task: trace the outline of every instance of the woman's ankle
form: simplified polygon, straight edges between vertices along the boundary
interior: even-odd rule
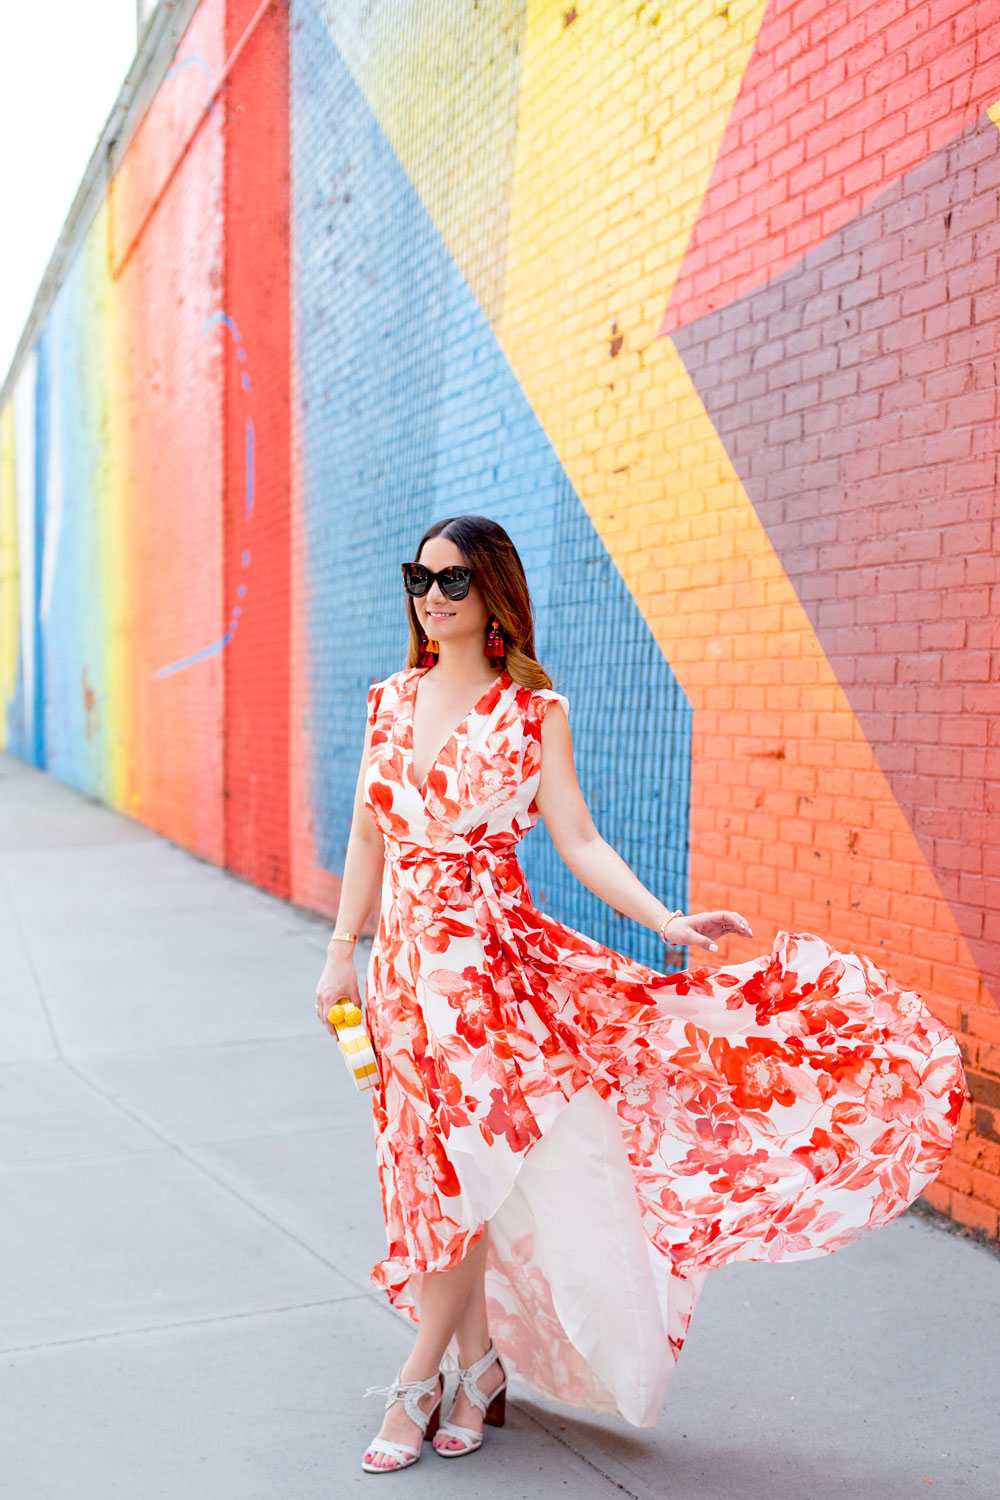
[[[475,1340],[466,1345],[460,1342],[458,1344],[458,1362],[464,1368],[469,1368],[479,1360],[483,1358],[491,1346],[492,1340],[488,1332],[484,1340]]]
[[[407,1381],[427,1380],[438,1373],[439,1363],[429,1363],[420,1357],[415,1357],[412,1352],[403,1365],[400,1372],[400,1380]]]

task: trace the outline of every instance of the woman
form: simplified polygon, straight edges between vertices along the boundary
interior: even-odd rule
[[[716,950],[726,932],[753,935],[739,912],[670,912],[598,834],[576,780],[567,706],[535,657],[531,605],[521,561],[505,530],[485,517],[463,516],[431,525],[404,573],[411,637],[408,666],[373,685],[337,922],[316,996],[320,1019],[340,996],[360,1001],[352,954],[358,928],[383,890],[367,981],[367,1021],[380,1072],[373,1094],[379,1176],[389,1249],[371,1278],[418,1327],[412,1351],[387,1391],[384,1420],[362,1463],[372,1473],[415,1463],[426,1435],[445,1458],[479,1448],[484,1421],[501,1425],[508,1372],[557,1398],[645,1425],[655,1422],[707,1270],[734,1260],[796,1260],[831,1252],[898,1214],[936,1176],[954,1137],[965,1081],[952,1033],[865,957],[836,953],[818,936],[780,933],[770,954],[741,965],[659,974],[535,909],[514,849],[541,814],[566,865],[599,898],[672,943]],[[445,1353],[458,1357],[459,1385],[447,1422],[440,1422]]]

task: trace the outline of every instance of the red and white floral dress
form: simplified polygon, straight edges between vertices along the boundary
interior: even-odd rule
[[[366,1011],[381,1076],[372,1094],[388,1252],[370,1274],[395,1307],[417,1320],[422,1272],[453,1268],[489,1224],[487,1288],[491,1332],[509,1371],[549,1396],[648,1426],[656,1421],[707,1270],[739,1260],[793,1261],[829,1253],[896,1216],[937,1175],[953,1141],[965,1088],[961,1054],[952,1034],[922,1002],[864,956],[837,952],[814,934],[779,932],[770,953],[738,965],[658,973],[535,909],[515,848],[537,819],[543,713],[564,695],[522,687],[501,671],[449,739],[419,786],[412,768],[412,708],[422,668],[407,668],[371,686],[368,703],[372,747],[365,782],[365,807],[384,837],[386,863],[378,925],[367,975]]]

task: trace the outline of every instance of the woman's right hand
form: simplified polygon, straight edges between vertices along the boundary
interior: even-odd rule
[[[326,1016],[332,1005],[349,1001],[363,1009],[353,955],[353,945],[349,945],[351,950],[344,956],[332,956],[328,958],[316,988],[316,1012],[322,1023],[331,1035],[336,1036],[336,1029]],[[335,947],[346,946],[338,943]]]

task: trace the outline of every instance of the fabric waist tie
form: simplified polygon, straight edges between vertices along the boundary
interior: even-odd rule
[[[395,868],[429,867],[434,873],[420,894],[440,910],[448,906],[452,893],[458,890],[471,890],[477,915],[487,916],[502,949],[527,995],[531,995],[532,987],[522,964],[517,942],[493,879],[506,866],[520,866],[511,848],[497,850],[485,845],[441,849],[409,845],[386,845],[386,859],[395,893],[397,888],[394,873]]]

